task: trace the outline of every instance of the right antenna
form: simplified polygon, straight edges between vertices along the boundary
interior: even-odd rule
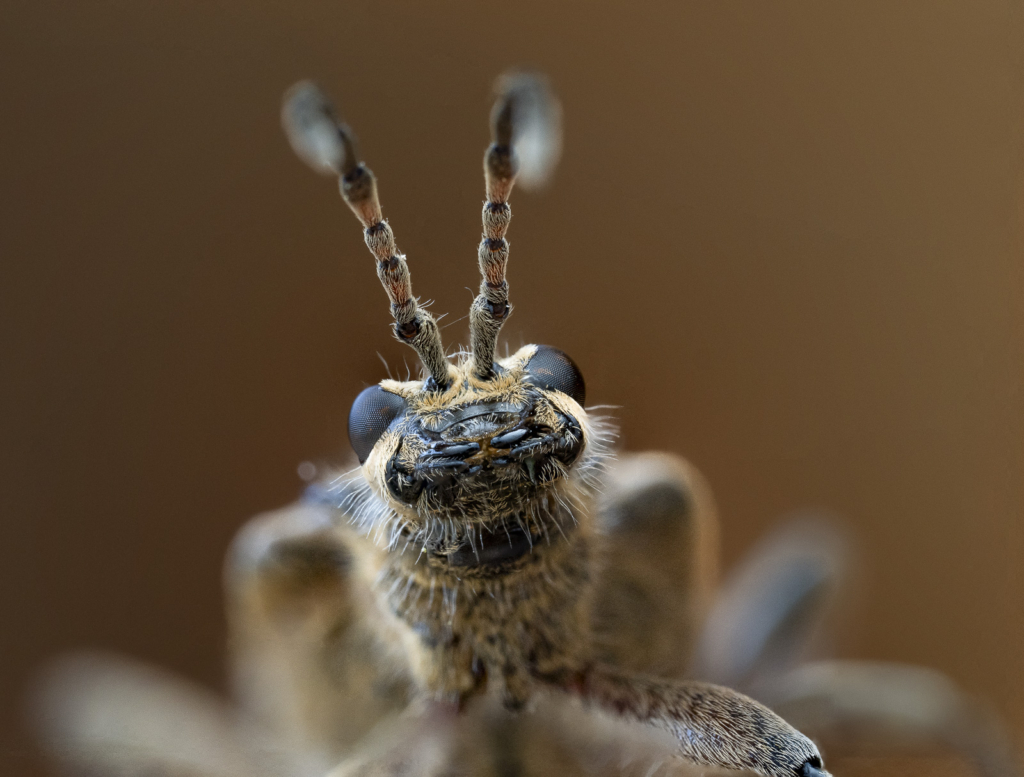
[[[505,236],[511,217],[508,198],[517,179],[527,188],[544,184],[557,163],[561,145],[560,107],[543,76],[527,73],[513,73],[500,76],[495,85],[497,99],[491,113],[491,143],[484,156],[486,199],[482,212],[483,234],[478,253],[482,281],[479,294],[471,305],[470,314],[471,349],[475,376],[484,379],[492,377],[496,343],[501,327],[510,314],[506,274],[509,246]]]

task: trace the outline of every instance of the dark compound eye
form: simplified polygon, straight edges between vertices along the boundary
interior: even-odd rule
[[[572,360],[563,352],[550,346],[538,346],[537,351],[526,366],[527,375],[526,382],[545,389],[556,390],[566,394],[582,406],[585,401],[585,383],[581,372]]]
[[[371,386],[360,393],[354,402],[349,415],[348,430],[350,443],[361,464],[365,462],[376,443],[392,423],[403,411],[406,405],[405,400],[400,396],[384,390],[379,386]]]

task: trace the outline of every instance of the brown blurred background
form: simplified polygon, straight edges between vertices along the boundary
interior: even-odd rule
[[[344,462],[347,408],[358,390],[384,376],[377,352],[396,365],[413,355],[389,339],[389,314],[358,229],[330,181],[314,177],[291,155],[278,124],[279,95],[295,79],[313,76],[337,97],[381,183],[383,204],[413,269],[416,291],[459,320],[473,296],[490,80],[510,64],[547,70],[564,102],[566,136],[563,162],[548,192],[515,195],[510,276],[515,311],[505,341],[556,343],[584,367],[591,402],[618,404],[625,447],[670,449],[690,457],[708,476],[720,502],[725,560],[732,562],[784,514],[802,508],[826,508],[844,517],[860,543],[864,565],[858,606],[840,653],[935,665],[994,703],[1024,734],[1024,201],[1024,12],[1017,2],[678,3],[274,2],[11,2],[0,26],[0,319],[2,479],[0,483],[0,772],[43,774],[20,720],[28,681],[48,657],[82,645],[127,652],[219,687],[223,684],[220,560],[232,533],[252,514],[294,498],[301,461]],[[466,337],[460,321],[444,331],[449,343]]]

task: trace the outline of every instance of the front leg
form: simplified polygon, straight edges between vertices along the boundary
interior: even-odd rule
[[[688,462],[672,454],[648,452],[639,454],[621,454],[610,467],[597,502],[596,516],[600,542],[594,601],[594,638],[598,659],[624,669],[673,677],[684,676],[699,628],[713,595],[716,573],[718,523],[710,490],[701,476]]]
[[[968,695],[946,676],[928,668],[892,663],[842,660],[812,662],[763,681],[754,691],[772,706],[835,749],[847,753],[888,756],[950,751],[959,753],[981,777],[1022,777],[1024,769],[1013,741],[1001,720],[984,704]]]
[[[563,689],[575,691],[586,701],[608,709],[625,718],[659,727],[672,733],[679,742],[678,755],[700,765],[753,771],[765,777],[821,777],[828,774],[823,768],[821,756],[813,742],[763,705],[731,689],[698,681],[676,681],[633,674],[605,666],[594,666],[562,685]]]
[[[354,574],[351,547],[337,527],[338,513],[311,499],[253,519],[239,533],[232,545],[225,569],[230,635],[230,660],[236,693],[245,711],[301,750],[322,753],[324,758],[333,760],[359,740],[379,719],[402,709],[406,702],[406,682],[369,627],[358,605],[368,595]]]

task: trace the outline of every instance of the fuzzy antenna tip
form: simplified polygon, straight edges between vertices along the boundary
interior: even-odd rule
[[[351,133],[338,119],[333,106],[317,85],[310,81],[302,81],[289,88],[284,96],[281,113],[282,125],[292,148],[298,157],[316,172],[326,175],[340,175],[348,173],[357,164]]]
[[[550,178],[560,157],[562,140],[561,123],[561,107],[546,78],[540,74],[527,72],[510,72],[499,77],[495,84],[496,101],[491,115],[492,139],[499,146],[513,146],[518,164],[516,182],[526,190],[543,186]]]

